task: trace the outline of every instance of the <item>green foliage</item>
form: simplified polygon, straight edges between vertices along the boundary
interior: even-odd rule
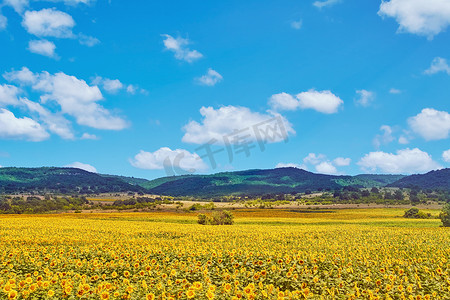
[[[450,203],[447,203],[443,208],[439,216],[439,217],[442,222],[444,227],[450,227]]]
[[[413,207],[406,211],[405,212],[403,217],[408,218],[423,219],[427,219],[431,218],[431,214],[422,212],[417,208]]]
[[[110,192],[129,192],[127,191],[140,192],[145,191],[145,189],[139,186],[130,184],[118,178],[110,178],[101,176],[101,175],[74,168],[0,168],[0,194],[27,193],[33,193],[48,192],[64,194],[92,194]]]
[[[276,168],[278,169],[237,171],[239,172],[226,172],[209,175],[192,175],[174,176],[156,179],[145,185],[150,188],[150,193],[175,196],[190,196],[206,198],[222,197],[231,195],[236,196],[250,195],[283,194],[310,193],[314,191],[327,191],[337,190],[347,187],[353,187],[357,188],[377,186],[379,187],[397,180],[403,177],[402,175],[369,175],[347,176],[340,176],[317,174],[294,168]]]
[[[224,210],[219,212],[214,212],[213,214],[209,216],[204,214],[199,214],[197,223],[203,225],[232,225],[234,222],[234,217],[233,215],[230,211]]]
[[[443,169],[434,171],[424,174],[413,175],[405,177],[389,185],[393,187],[408,188],[431,189],[440,189],[450,191],[450,168]]]

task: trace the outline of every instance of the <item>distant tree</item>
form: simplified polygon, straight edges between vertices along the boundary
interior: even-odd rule
[[[390,191],[386,191],[384,195],[384,199],[393,199],[392,193]]]
[[[376,187],[372,187],[371,192],[372,193],[379,194],[379,189]]]
[[[364,197],[369,197],[370,196],[370,192],[368,190],[364,190],[361,192],[361,196]]]
[[[439,217],[442,222],[444,227],[450,227],[450,203],[447,203],[443,208],[439,216]]]
[[[403,192],[400,190],[396,190],[394,193],[394,199],[399,200],[403,200],[404,198]]]

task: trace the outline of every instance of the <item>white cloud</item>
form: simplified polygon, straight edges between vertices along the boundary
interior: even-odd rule
[[[411,149],[407,148],[402,150],[398,150],[396,154],[377,151],[379,152],[371,152],[363,157],[358,163],[362,168],[363,170],[372,172],[380,170],[379,171],[390,173],[407,173],[407,174],[419,172],[427,172],[431,170],[439,169],[442,167],[437,163],[436,163],[428,153],[424,152],[417,148]]]
[[[47,8],[39,11],[25,11],[24,18],[22,24],[27,31],[31,34],[41,37],[73,38],[75,36],[72,32],[73,27],[75,26],[75,22],[71,16],[65,12],[59,11],[53,8]]]
[[[28,50],[31,52],[42,55],[52,58],[57,58],[57,56],[55,52],[56,47],[54,43],[44,39],[45,40],[33,40],[29,41],[29,45]]]
[[[424,71],[424,73],[430,75],[435,74],[440,72],[444,72],[450,75],[450,67],[448,64],[446,59],[439,57],[435,57],[437,58],[434,58],[430,66],[427,70]]]
[[[302,20],[297,20],[299,21],[292,21],[290,25],[291,25],[292,28],[298,30],[302,28],[303,22]]]
[[[450,149],[448,150],[447,150],[442,153],[442,157],[445,162],[450,162]]]
[[[450,2],[447,0],[393,0],[389,1],[382,1],[378,14],[381,16],[394,17],[399,25],[398,32],[408,32],[414,34],[425,36],[431,39],[436,35],[445,30],[450,24]]]
[[[81,137],[82,140],[97,140],[99,139],[96,135],[87,133],[83,133],[83,135]]]
[[[20,91],[17,87],[11,85],[3,84],[4,85],[0,85],[0,107],[4,105],[18,105],[19,103],[18,99],[17,97]]]
[[[223,78],[221,74],[211,68],[209,68],[206,74],[198,78],[196,78],[196,80],[199,84],[209,86],[213,86],[219,82],[222,81]]]
[[[369,106],[374,100],[375,99],[375,95],[373,92],[362,89],[363,90],[357,90],[356,92],[359,96],[359,97],[356,101],[357,104],[365,107]]]
[[[11,6],[17,13],[21,14],[26,6],[27,8],[29,4],[29,0],[3,0],[3,4],[9,6]]]
[[[88,47],[92,47],[100,43],[100,42],[97,38],[80,33],[77,37],[78,37],[78,40],[81,45],[84,45]]]
[[[3,74],[3,76],[6,80],[19,82],[21,84],[25,85],[29,85],[33,84],[36,80],[36,78],[34,74],[28,68],[24,67],[21,70],[17,71],[7,72]]]
[[[309,153],[303,160],[303,161],[305,164],[309,164],[316,165],[325,160],[326,160],[326,156],[322,154]]]
[[[179,60],[183,60],[191,63],[203,57],[201,53],[196,50],[191,50],[186,46],[190,44],[190,40],[186,39],[180,37],[174,38],[167,34],[161,35],[166,38],[163,41],[166,50],[174,52],[175,58]]]
[[[343,102],[340,98],[336,96],[330,91],[320,91],[311,90],[297,94],[295,99],[292,95],[285,93],[281,93],[272,95],[269,100],[269,105],[275,110],[295,110],[299,108],[304,109],[313,109],[319,112],[329,114],[336,113]]]
[[[5,74],[4,77],[11,81],[18,81],[24,85],[30,85],[34,91],[42,92],[41,98],[41,102],[45,104],[48,101],[52,100],[59,104],[62,113],[70,115],[74,117],[78,124],[98,129],[113,130],[121,130],[128,127],[128,123],[120,117],[112,115],[110,111],[97,103],[98,101],[103,100],[103,96],[97,86],[89,86],[85,81],[72,76],[67,75],[61,72],[52,75],[46,71],[34,74],[24,67],[19,71],[13,71]]]
[[[269,101],[269,105],[275,110],[295,110],[297,109],[299,105],[299,101],[296,99],[291,95],[283,92],[284,93],[275,94],[270,97]]]
[[[417,115],[408,119],[408,123],[411,128],[414,132],[418,134],[426,140],[436,140],[445,139],[449,137],[450,127],[450,114],[445,111],[440,111],[430,108],[425,108]]]
[[[313,2],[313,5],[318,8],[320,9],[324,7],[331,6],[340,2],[342,1],[340,0],[326,0],[324,1],[317,1]]]
[[[333,160],[334,165],[339,166],[346,166],[350,165],[351,161],[351,160],[352,159],[348,158],[339,157]]]
[[[400,136],[398,140],[398,143],[401,144],[407,144],[409,143],[409,139],[408,138],[404,136]]]
[[[97,169],[91,165],[79,162],[73,162],[73,163],[63,166],[65,167],[76,168],[80,169],[93,173],[97,173]]]
[[[167,147],[163,147],[158,150],[154,152],[148,152],[141,150],[134,158],[130,160],[131,165],[137,168],[143,169],[154,170],[160,170],[166,168],[179,167],[184,170],[190,173],[193,173],[198,170],[205,170],[209,168],[203,161],[198,154],[194,153],[190,153],[189,151],[182,149],[171,150],[171,149]]]
[[[303,109],[313,109],[319,112],[323,113],[330,114],[338,112],[339,107],[344,103],[340,98],[335,95],[331,91],[325,90],[327,91],[321,91],[309,90],[311,91],[301,93],[296,96],[299,101],[299,107]]]
[[[10,111],[5,109],[0,108],[0,138],[15,139],[23,139],[36,142],[45,140],[49,138],[49,135],[41,125],[32,119],[26,117],[20,118],[16,118],[14,114]]]
[[[321,162],[321,163],[315,166],[315,168],[318,173],[327,174],[337,174],[338,172],[335,166],[334,166],[329,162]]]
[[[63,117],[61,113],[53,113],[48,110],[38,103],[29,100],[25,98],[21,98],[21,103],[26,106],[29,111],[33,113],[37,113],[40,119],[45,126],[47,130],[59,136],[64,139],[72,140],[75,138],[69,121]]]
[[[0,31],[5,29],[7,26],[7,18],[1,14],[1,11],[0,14]]]
[[[390,94],[400,94],[402,91],[398,89],[394,88],[391,88],[389,91]]]
[[[274,113],[264,114],[253,112],[248,108],[244,107],[228,106],[224,106],[217,109],[210,107],[202,107],[200,110],[203,120],[199,123],[195,121],[191,121],[183,127],[185,134],[182,139],[183,142],[198,144],[210,143],[213,138],[219,143],[226,143],[227,141],[232,144],[243,142],[243,140],[250,141],[280,142],[285,140],[290,133],[294,134],[296,132],[292,129],[292,125],[282,116]],[[255,126],[259,124],[261,138],[258,138]],[[273,132],[269,130],[269,126],[277,129]],[[279,134],[275,136],[271,135],[275,132]],[[265,122],[269,122],[266,124],[260,124]],[[265,134],[261,132],[265,130]]]
[[[274,167],[277,168],[290,168],[288,167],[296,168],[300,169],[307,170],[307,166],[303,165],[301,165],[293,163],[279,163]]]
[[[101,85],[105,91],[109,92],[110,93],[116,93],[120,90],[124,88],[124,87],[123,83],[119,80],[117,79],[113,79],[103,78],[99,76],[96,76],[92,82],[92,84],[97,85]]]
[[[379,148],[381,145],[390,143],[391,142],[395,139],[394,138],[392,135],[393,131],[391,127],[387,125],[382,125],[380,128],[381,132],[382,130],[384,134],[378,135],[377,134],[373,141],[374,144],[376,148]]]

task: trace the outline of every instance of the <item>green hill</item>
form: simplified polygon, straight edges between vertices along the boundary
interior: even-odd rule
[[[94,193],[117,192],[125,192],[132,191],[134,192],[145,191],[145,189],[137,185],[132,185],[118,178],[106,178],[97,174],[74,168],[66,168],[44,167],[42,168],[0,168],[0,193],[35,192],[43,192],[41,191],[56,192],[65,194],[74,193]]]
[[[285,193],[324,190],[333,190],[340,189],[347,186],[361,187],[379,187],[393,182],[404,176],[400,175],[369,175],[347,176],[340,176],[317,174],[296,168],[278,168],[276,169],[239,171],[237,172],[226,172],[209,175],[188,175],[177,177],[178,176],[160,178],[150,182],[147,186],[155,186],[149,189],[151,193],[175,196],[185,196],[210,197],[228,195],[263,194],[274,193]]]
[[[411,175],[398,180],[388,185],[392,187],[409,188],[431,189],[435,189],[450,190],[450,168],[440,169],[442,170],[431,171],[425,174],[421,174]]]

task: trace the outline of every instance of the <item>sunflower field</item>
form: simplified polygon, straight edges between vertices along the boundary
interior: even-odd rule
[[[402,210],[372,209],[312,213],[275,210],[252,210],[235,212],[235,226],[203,226],[196,223],[196,214],[174,212],[30,215],[0,215],[0,299],[406,299],[450,299],[450,230],[439,226],[439,220],[413,220],[401,218]]]

